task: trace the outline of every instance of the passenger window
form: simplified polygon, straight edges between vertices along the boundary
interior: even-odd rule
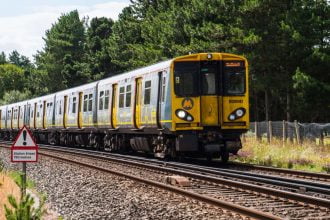
[[[87,112],[88,96],[89,95],[84,95],[84,99],[83,112]]]
[[[125,91],[125,87],[120,87],[120,91],[118,92],[120,92],[119,97],[119,108],[123,108],[124,106],[124,101]]]
[[[93,94],[89,94],[89,100],[88,107],[88,111],[92,111],[93,98]]]
[[[131,85],[127,85],[126,88],[126,105],[124,106],[129,107],[131,106]]]
[[[165,102],[165,98],[166,94],[165,95],[166,85],[166,77],[163,77],[162,84],[162,102]]]
[[[99,97],[99,110],[103,110],[104,102],[103,104],[104,100],[104,91],[101,91]]]
[[[109,107],[109,90],[106,90],[105,93],[104,105],[104,109],[108,109]]]
[[[72,113],[76,113],[76,104],[77,100],[76,99],[78,98],[74,97],[73,96],[72,103]]]
[[[62,115],[62,101],[60,101],[59,104],[59,115]]]
[[[144,104],[146,105],[150,104],[151,88],[151,82],[150,80],[145,82],[144,98]]]

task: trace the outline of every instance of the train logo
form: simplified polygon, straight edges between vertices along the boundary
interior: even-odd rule
[[[193,100],[190,98],[187,97],[183,99],[182,102],[182,108],[186,110],[191,110],[193,108],[194,104]]]

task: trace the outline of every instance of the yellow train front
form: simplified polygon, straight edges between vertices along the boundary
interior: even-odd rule
[[[249,128],[249,109],[248,86],[248,65],[247,60],[243,57],[231,54],[221,53],[202,53],[179,57],[174,60],[171,67],[172,79],[173,84],[172,89],[172,128],[176,135],[175,145],[176,153],[195,156],[199,156],[203,155],[209,158],[220,156],[223,161],[227,161],[230,153],[236,154],[241,147],[240,135]]]

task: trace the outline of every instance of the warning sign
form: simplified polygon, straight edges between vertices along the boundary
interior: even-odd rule
[[[11,148],[11,161],[14,162],[37,162],[38,156],[38,147],[35,142],[30,132],[25,125],[20,131],[14,143]]]
[[[29,130],[28,130],[25,125],[20,131],[12,147],[37,147],[37,146]]]
[[[37,162],[37,149],[12,149],[12,162]]]

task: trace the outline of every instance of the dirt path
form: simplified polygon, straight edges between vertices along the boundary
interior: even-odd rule
[[[10,195],[14,195],[15,198],[18,199],[20,198],[20,190],[19,188],[14,181],[3,173],[0,173],[0,220],[5,220],[5,215],[4,204],[9,205],[7,201],[7,197]]]

